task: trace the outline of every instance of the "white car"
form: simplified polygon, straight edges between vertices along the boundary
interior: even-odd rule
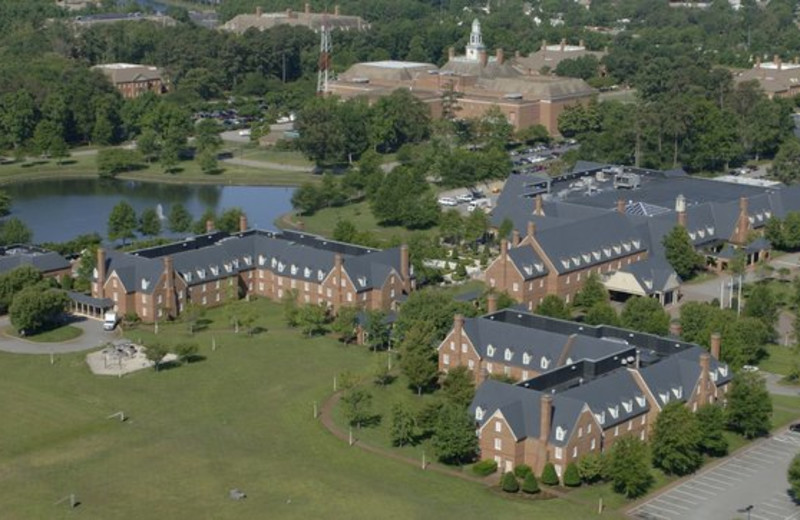
[[[457,196],[457,201],[467,203],[471,202],[475,199],[473,195],[471,193],[468,193]]]
[[[757,366],[749,365],[743,365],[742,367],[742,371],[745,372],[755,372],[759,371],[759,368]]]
[[[251,134],[251,129],[243,129],[238,132],[239,137],[240,136],[250,136]]]
[[[451,197],[442,197],[438,199],[438,203],[443,206],[457,206],[458,204],[457,200]]]

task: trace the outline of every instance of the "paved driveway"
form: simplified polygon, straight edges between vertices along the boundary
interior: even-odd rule
[[[2,316],[0,320],[0,351],[21,354],[58,354],[83,351],[93,349],[119,337],[119,331],[109,332],[103,331],[101,321],[74,315],[74,321],[69,324],[81,329],[84,333],[76,339],[58,343],[36,343],[7,335],[3,332],[10,323],[8,316]]]
[[[743,452],[736,455],[669,490],[652,498],[630,511],[630,517],[643,520],[730,520],[736,518],[747,518],[747,514],[737,510],[753,504],[750,516],[753,520],[800,520],[800,509],[789,496],[786,472],[791,460],[800,450],[800,434],[785,431],[760,442]]]

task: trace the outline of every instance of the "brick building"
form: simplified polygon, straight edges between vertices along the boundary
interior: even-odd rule
[[[445,372],[456,366],[466,366],[472,370],[479,385],[469,411],[475,416],[481,459],[495,459],[502,471],[511,471],[516,465],[527,464],[539,475],[547,462],[552,462],[561,478],[567,465],[590,453],[599,453],[608,449],[621,437],[632,434],[647,441],[658,413],[668,403],[678,400],[694,411],[701,404],[718,402],[724,404],[732,375],[726,365],[718,361],[722,340],[717,334],[712,337],[710,354],[697,345],[613,327],[601,326],[594,327],[530,314],[508,309],[470,320],[457,317],[453,329],[439,347],[440,368]],[[512,384],[487,377],[491,374],[506,376],[521,382]]]
[[[297,12],[291,9],[287,9],[282,12],[264,13],[261,8],[257,7],[254,13],[237,15],[220,27],[221,30],[241,34],[250,29],[262,31],[281,25],[300,26],[306,27],[316,32],[320,30],[323,25],[335,30],[366,30],[371,26],[360,17],[341,14],[339,6],[335,4],[333,13],[323,12],[312,12],[310,3],[305,2],[303,12]]]
[[[99,250],[92,288],[92,297],[110,299],[120,314],[134,313],[144,321],[177,316],[191,303],[205,307],[220,305],[227,300],[255,296],[279,300],[292,293],[300,304],[326,304],[335,314],[341,306],[355,306],[367,309],[392,309],[398,300],[414,288],[413,269],[410,265],[407,246],[381,251],[332,241],[304,233],[248,230],[243,218],[240,232],[234,235],[210,232],[175,244],[129,253],[108,252]]]
[[[167,83],[161,72],[158,68],[153,66],[122,63],[113,63],[94,66],[93,69],[101,71],[126,99],[136,98],[146,92],[153,92],[157,94],[161,94],[167,92]]]
[[[70,262],[61,255],[55,252],[46,250],[35,246],[18,244],[0,247],[0,273],[5,273],[20,267],[28,265],[41,272],[45,278],[54,278],[60,283],[65,276],[70,276],[72,268]]]

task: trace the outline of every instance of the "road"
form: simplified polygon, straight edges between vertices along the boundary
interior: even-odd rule
[[[59,354],[89,350],[96,348],[119,337],[119,331],[107,332],[102,330],[102,321],[76,316],[74,321],[70,324],[81,329],[84,334],[74,339],[58,343],[36,343],[13,337],[0,332],[0,351],[21,354]],[[2,316],[0,320],[0,331],[4,331],[10,324],[8,316]]]
[[[786,474],[790,461],[800,450],[800,434],[787,431],[764,440],[685,481],[635,507],[629,513],[632,518],[644,520],[728,520],[749,516],[738,510],[753,505],[749,517],[755,520],[800,520],[800,510],[788,493]]]

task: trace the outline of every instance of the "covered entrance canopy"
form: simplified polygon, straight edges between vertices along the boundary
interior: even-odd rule
[[[72,313],[93,317],[102,318],[104,313],[108,310],[113,308],[114,304],[112,300],[107,298],[97,298],[89,296],[85,294],[71,291],[67,291],[67,294],[70,299],[70,305]]]

